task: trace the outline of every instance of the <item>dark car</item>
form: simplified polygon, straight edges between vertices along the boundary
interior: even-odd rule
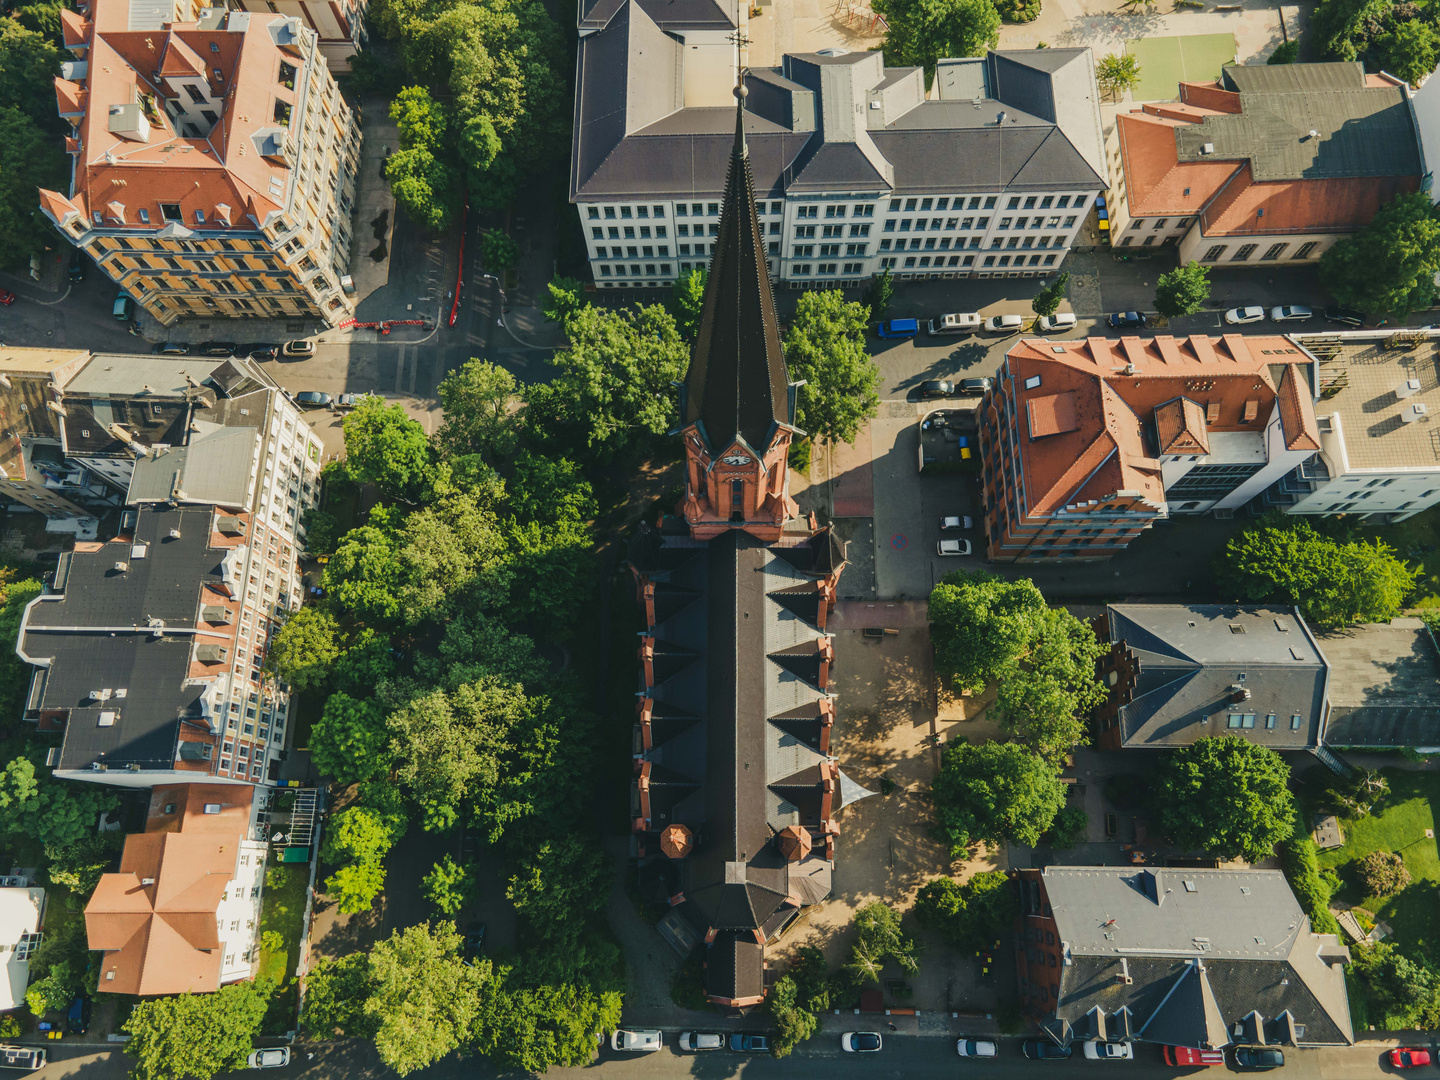
[[[467,961],[472,961],[483,954],[486,935],[486,924],[482,922],[472,922],[466,928],[463,945],[463,958]]]
[[[312,391],[305,391],[296,394],[294,398],[295,402],[303,407],[322,407],[332,405],[333,397],[327,393]]]
[[[188,344],[181,342],[163,342],[156,345],[153,350],[155,354],[183,356],[190,354],[190,348]]]
[[[1061,1060],[1070,1059],[1073,1055],[1073,1049],[1068,1046],[1059,1046],[1046,1040],[1031,1039],[1023,1042],[1022,1051],[1025,1057],[1035,1060]]]
[[[82,249],[76,248],[70,261],[68,272],[69,280],[77,283],[83,281],[87,272],[87,259]]]
[[[954,384],[945,380],[927,380],[919,386],[919,396],[923,398],[941,398],[953,396],[955,392]]]
[[[1323,312],[1324,317],[1327,321],[1353,328],[1360,328],[1364,326],[1366,319],[1364,313],[1354,309],[1333,305],[1325,308]]]
[[[1108,323],[1113,328],[1123,328],[1142,327],[1145,323],[1144,317],[1140,313],[1133,311],[1114,312],[1108,316]]]
[[[265,343],[249,343],[247,346],[249,358],[256,360],[270,360],[275,359],[281,346],[277,343]]]
[[[759,1033],[734,1032],[730,1037],[730,1047],[732,1051],[756,1053],[768,1053],[770,1049],[768,1035]]]
[[[70,1005],[67,1015],[67,1031],[72,1034],[84,1034],[88,1030],[92,1011],[92,1000],[84,995],[77,995]]]
[[[1282,1050],[1274,1048],[1252,1047],[1239,1047],[1234,1051],[1236,1071],[1267,1071],[1283,1067],[1285,1063]]]
[[[195,351],[197,355],[220,357],[230,357],[234,355],[238,346],[234,342],[208,341],[200,344]]]
[[[962,395],[971,396],[981,396],[992,388],[992,379],[987,377],[961,379],[958,385],[959,391]]]

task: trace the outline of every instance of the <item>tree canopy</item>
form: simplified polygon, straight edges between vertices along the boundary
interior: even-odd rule
[[[64,156],[56,136],[40,127],[20,108],[10,105],[0,105],[0,268],[22,269],[31,257],[40,253],[46,245],[61,242],[54,228],[38,207],[37,188],[66,189]],[[33,91],[28,97],[39,102],[47,96]],[[11,19],[0,19],[0,26],[13,26]],[[49,77],[37,85],[50,85]],[[0,73],[5,71],[4,63],[0,60]]]
[[[1139,84],[1140,68],[1138,60],[1135,56],[1127,54],[1113,54],[1100,58],[1096,63],[1096,74],[1098,85],[1104,93],[1113,97],[1117,97]]]
[[[323,683],[341,652],[339,639],[340,627],[335,618],[326,609],[310,604],[291,614],[284,625],[272,638],[265,660],[265,670],[300,691],[314,688]]]
[[[1162,315],[1171,318],[1193,314],[1201,309],[1210,295],[1210,285],[1207,268],[1194,261],[1160,275],[1158,280],[1155,295],[1156,310]]]
[[[28,837],[48,846],[65,847],[77,844],[93,834],[99,815],[115,807],[119,801],[113,793],[98,785],[78,784],[55,779],[43,763],[45,751],[38,747],[27,755],[12,759],[0,774],[0,822],[8,835]]]
[[[805,380],[797,395],[796,424],[810,436],[833,442],[853,443],[865,422],[877,415],[879,372],[864,342],[869,309],[860,304],[846,301],[839,289],[802,292],[783,346],[791,380]]]
[[[961,571],[947,573],[930,593],[928,604],[937,673],[956,690],[977,692],[996,680],[1036,641],[1045,623],[1047,606],[1042,594],[1029,578],[1007,580],[983,570]]]
[[[992,0],[873,0],[872,9],[886,19],[889,27],[883,45],[886,66],[924,66],[927,87],[933,79],[937,61],[942,58],[983,56],[987,50],[998,47],[1001,18]]]
[[[1384,541],[1338,540],[1317,532],[1306,520],[1276,518],[1232,538],[1215,563],[1221,593],[1245,602],[1275,601],[1298,606],[1308,622],[1320,629],[1333,629],[1357,622],[1386,622],[1398,614],[1421,573],[1397,557]]]
[[[136,1080],[209,1080],[218,1073],[243,1069],[262,1023],[273,984],[263,979],[230,983],[212,994],[191,994],[143,999],[136,1003],[122,1029],[129,1038],[123,1049],[132,1059],[131,1076]]]
[[[347,466],[356,481],[374,483],[389,497],[412,503],[418,501],[429,478],[432,456],[428,438],[423,427],[408,416],[402,406],[390,403],[375,394],[362,397],[343,420]]]
[[[1070,274],[1066,271],[1059,274],[1043,287],[1032,300],[1032,309],[1037,316],[1044,317],[1054,315],[1066,295]]]
[[[1437,44],[1437,20],[1434,11],[1424,5],[1404,0],[1322,0],[1315,9],[1306,38],[1315,41],[1316,59],[1363,62],[1368,72],[1386,71],[1416,86],[1434,70]]]
[[[1105,689],[1096,677],[1095,663],[1106,650],[1088,625],[1063,609],[1045,610],[1036,636],[1026,652],[1004,671],[1000,679],[997,703],[1001,725],[1052,763],[1060,763],[1073,746],[1087,744],[1087,715],[1105,699]]]
[[[670,301],[670,308],[681,336],[687,342],[693,344],[697,337],[702,309],[707,271],[702,267],[681,274],[673,284]]]
[[[1343,304],[1365,312],[1381,312],[1398,319],[1414,311],[1431,306],[1436,294],[1435,277],[1440,271],[1440,216],[1426,191],[1401,194],[1380,209],[1367,226],[1341,239],[1322,254],[1319,267],[1322,284]]]
[[[1289,769],[1277,752],[1237,736],[1204,737],[1163,757],[1153,771],[1154,802],[1163,834],[1186,850],[1201,850],[1221,858],[1243,857],[1252,863],[1270,857],[1276,845],[1292,835],[1296,805],[1288,789]]]
[[[436,439],[449,455],[481,454],[489,461],[502,461],[514,452],[518,427],[510,407],[517,394],[516,380],[507,370],[491,363],[472,358],[459,369],[448,374],[437,387],[437,395],[443,408],[444,420]]]
[[[962,742],[947,746],[943,752],[941,770],[932,783],[937,822],[934,832],[936,839],[946,844],[956,857],[976,841],[997,844],[1013,841],[1029,846],[1035,846],[1064,804],[1065,794],[1055,769],[1027,747],[1018,744],[989,742],[976,747]]]
[[[1002,871],[981,871],[962,884],[950,877],[935,878],[921,887],[917,895],[914,913],[922,926],[940,935],[947,945],[965,954],[990,947],[996,939],[1005,936],[1020,911],[1016,888]]]

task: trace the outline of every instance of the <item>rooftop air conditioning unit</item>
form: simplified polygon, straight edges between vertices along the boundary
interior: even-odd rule
[[[180,539],[182,534],[178,528],[171,528],[168,533],[170,539]]]
[[[1214,144],[1208,142],[1202,145],[1201,150],[1202,155],[1210,155],[1214,153]]]
[[[142,886],[151,886],[155,885],[155,878],[142,878]]]
[[[129,563],[124,561],[118,561],[114,563],[113,570],[123,573],[129,571]]]

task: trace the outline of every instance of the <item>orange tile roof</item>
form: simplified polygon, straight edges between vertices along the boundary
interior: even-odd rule
[[[1286,450],[1307,450],[1318,451],[1320,447],[1318,424],[1308,386],[1293,367],[1288,367],[1282,377],[1279,389],[1279,399],[1283,432],[1286,438]]]
[[[83,46],[89,38],[91,27],[91,23],[78,13],[63,6],[60,11],[64,44],[68,48]]]
[[[1276,234],[1355,229],[1369,223],[1379,208],[1398,195],[1419,190],[1419,176],[1355,177],[1289,180],[1255,182],[1247,161],[1202,213],[1202,228],[1205,236]]]
[[[1217,80],[1209,82],[1179,82],[1179,92],[1181,101],[1187,104],[1223,113],[1240,114],[1242,110],[1239,92],[1224,90]]]
[[[1187,398],[1176,398],[1157,407],[1155,413],[1159,449],[1162,454],[1209,454],[1208,436],[1205,427],[1205,410],[1195,402]]]
[[[1078,427],[1074,394],[1068,391],[1062,393],[1031,397],[1026,402],[1029,419],[1029,430],[1032,438],[1072,431]]]
[[[1149,115],[1143,111],[1117,115],[1117,128],[1130,212],[1134,216],[1146,216],[1197,213],[1236,171],[1239,163],[1232,161],[1179,162],[1174,130],[1188,121]]]
[[[104,992],[149,995],[218,990],[223,958],[216,922],[216,911],[234,873],[239,847],[248,831],[254,789],[246,784],[160,785],[153,790],[146,832],[127,836],[119,872],[103,875],[84,912],[90,949],[105,952],[99,984]],[[219,805],[219,813],[205,813],[205,805]],[[171,803],[176,807],[172,814],[163,813]]]
[[[63,117],[79,115],[84,112],[88,94],[80,85],[57,77],[54,81],[59,115]]]

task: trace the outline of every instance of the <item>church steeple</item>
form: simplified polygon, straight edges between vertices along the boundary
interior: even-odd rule
[[[774,542],[798,509],[788,492],[788,448],[796,431],[790,423],[789,386],[768,273],[765,244],[755,207],[754,184],[744,131],[744,82],[734,90],[737,98],[736,129],[715,250],[710,265],[697,340],[687,376],[683,429],[687,462],[686,494],[680,508],[696,539],[708,539],[732,529],[743,530],[767,542]]]
[[[711,451],[718,453],[738,435],[756,454],[764,454],[779,425],[789,424],[788,384],[768,270],[765,243],[755,208],[754,184],[744,132],[744,82],[734,90],[737,100],[736,129],[715,250],[711,260],[698,335],[687,377],[685,425],[700,422]]]

